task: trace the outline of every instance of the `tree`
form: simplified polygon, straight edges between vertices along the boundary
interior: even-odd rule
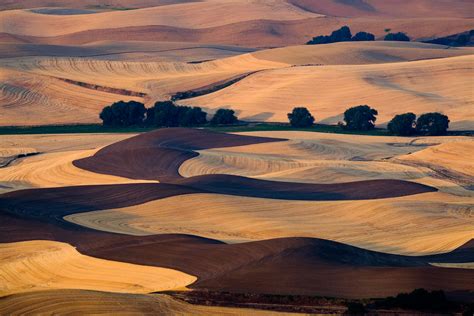
[[[203,111],[200,107],[177,107],[185,109],[185,111],[181,110],[179,116],[179,126],[188,127],[197,126],[202,125],[207,123],[207,113]]]
[[[360,105],[355,107],[350,108],[344,112],[344,119],[345,123],[344,128],[351,130],[360,130],[364,131],[369,130],[374,128],[376,119],[376,115],[379,113],[375,110],[366,105]]]
[[[102,120],[104,126],[113,126],[124,127],[136,125],[139,125],[143,123],[146,111],[144,104],[139,102],[133,101],[126,102],[124,101],[120,101],[112,104],[112,105],[104,107],[99,116]]]
[[[416,115],[413,113],[406,113],[404,114],[396,115],[389,123],[387,127],[389,131],[393,134],[403,136],[408,136],[414,134],[415,130],[415,125]]]
[[[154,116],[153,125],[159,127],[174,127],[178,126],[178,109],[176,105],[171,101],[157,101],[154,106],[154,113],[153,118]]]
[[[385,36],[384,40],[387,41],[410,41],[410,39],[406,34],[402,32],[397,32],[399,33],[390,33]]]
[[[351,31],[349,27],[348,26],[344,26],[339,29],[335,31],[334,30],[330,36],[332,42],[337,42],[350,41],[352,37]]]
[[[315,120],[307,108],[303,107],[295,107],[292,112],[287,114],[290,123],[292,127],[302,128],[309,127],[313,125]]]
[[[325,44],[338,42],[349,41],[351,40],[352,36],[350,29],[348,26],[344,26],[339,29],[332,32],[330,36],[324,35],[318,36],[307,42],[307,44],[311,45],[320,44]]]
[[[235,116],[235,112],[233,110],[229,109],[218,109],[214,115],[210,122],[212,126],[213,125],[227,125],[234,124],[238,122],[238,118]]]
[[[417,132],[423,135],[428,135],[432,136],[437,135],[445,135],[449,126],[449,120],[448,116],[442,114],[437,112],[433,112],[431,113],[426,113],[421,115],[417,120],[416,124],[416,128]]]
[[[160,127],[175,127],[179,126],[184,127],[188,127],[201,125],[207,123],[207,118],[206,120],[207,113],[205,112],[199,107],[180,106],[175,104],[171,101],[157,101],[154,106],[147,111],[147,124],[150,125]]]
[[[375,36],[373,34],[366,32],[358,32],[357,34],[353,36],[351,40],[354,41],[373,41],[375,40]]]

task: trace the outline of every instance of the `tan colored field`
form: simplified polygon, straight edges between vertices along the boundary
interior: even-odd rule
[[[6,126],[14,125],[71,124],[96,122],[99,114],[104,105],[123,99],[141,101],[142,98],[118,95],[86,88],[64,82],[50,76],[27,74],[3,69],[0,73],[0,101],[2,105],[2,114],[0,118],[0,125]]]
[[[143,100],[149,107],[157,100],[169,98],[175,92],[202,88],[224,80],[248,73],[258,72],[231,86],[206,96],[180,101],[184,104],[199,105],[212,112],[217,107],[230,106],[237,110],[240,118],[250,120],[286,121],[286,113],[295,105],[306,105],[314,112],[318,121],[329,123],[337,123],[343,111],[350,105],[368,103],[381,111],[379,121],[382,125],[395,114],[404,111],[421,112],[431,110],[443,111],[450,115],[453,129],[471,129],[473,119],[468,110],[472,106],[471,87],[472,57],[453,57],[473,54],[472,48],[445,50],[443,46],[412,43],[375,43],[342,43],[331,45],[290,47],[257,52],[195,64],[175,62],[136,62],[73,58],[29,57],[13,59],[1,59],[0,66],[2,76],[0,100],[4,102],[0,125],[21,125],[87,123],[99,121],[98,114],[104,106],[118,100]],[[94,84],[103,87],[100,91],[61,80],[68,79],[74,82]],[[147,94],[144,98],[124,95],[128,91]],[[332,66],[302,66],[307,64],[326,65]],[[363,96],[358,91],[366,91]]]
[[[142,314],[175,315],[200,315],[204,316],[213,315],[231,316],[252,315],[260,316],[309,315],[302,313],[298,314],[249,309],[203,306],[190,304],[174,299],[167,295],[157,294],[153,295],[147,294],[133,294],[111,293],[92,291],[68,290],[51,290],[49,291],[33,292],[9,296],[0,300],[0,313],[4,314],[13,315],[62,314],[118,314],[133,315]]]
[[[286,138],[291,141],[271,145],[265,144],[231,148],[226,148],[224,152],[217,149],[204,151],[203,158],[199,157],[186,161],[179,171],[186,175],[219,172],[219,168],[227,168],[226,172],[247,172],[248,175],[282,181],[331,182],[340,180],[341,182],[373,178],[378,179],[388,177],[407,179],[435,187],[443,192],[457,196],[472,197],[472,177],[456,172],[456,162],[453,169],[449,166],[445,154],[435,149],[439,146],[455,147],[458,151],[460,164],[469,165],[472,142],[472,137],[447,136],[441,137],[389,137],[303,132],[270,131],[272,132],[250,132],[238,134],[268,137]],[[213,155],[213,151],[221,152],[228,160],[234,162],[241,159],[232,159],[232,155],[245,156],[250,162],[254,157],[269,160],[265,165],[270,165],[276,158],[285,161],[285,154],[289,160],[308,159],[314,163],[314,167],[298,169],[283,167],[280,172],[270,173],[252,171],[252,163],[240,169],[230,164],[221,163],[225,159],[219,158],[216,166],[214,162],[206,163],[207,154]],[[442,168],[421,162],[410,157],[424,156],[425,151],[436,153],[429,158],[435,161],[442,161]],[[281,160],[279,164],[286,165]]]
[[[95,229],[134,235],[148,235],[170,233],[179,233],[197,235],[229,242],[238,242],[286,237],[314,237],[334,240],[367,249],[391,253],[416,255],[445,252],[452,250],[474,238],[474,228],[472,198],[462,198],[440,193],[430,193],[419,196],[374,201],[318,202],[288,201],[204,194],[199,196],[189,195],[174,197],[126,208],[77,214],[66,216],[66,220]]]
[[[77,158],[91,155],[101,147],[120,140],[133,136],[132,134],[72,134],[56,135],[8,135],[0,136],[0,144],[5,147],[0,150],[1,159],[12,161],[7,168],[0,168],[0,193],[20,189],[34,187],[52,187],[68,185],[119,183],[131,183],[136,181],[124,178],[93,173],[74,167],[71,162]],[[23,158],[18,161],[14,160],[18,154],[33,153],[41,153],[33,157]]]
[[[113,133],[109,134],[105,133],[101,134],[95,134],[79,133],[77,134],[42,134],[20,135],[0,135],[0,141],[2,145],[2,152],[5,150],[9,150],[13,151],[19,148],[31,148],[42,153],[47,153],[71,151],[78,150],[90,150],[105,146],[121,140],[135,136],[135,134],[119,133]]]
[[[141,98],[120,94],[122,89],[134,92],[147,93],[146,103],[151,104],[174,92],[195,89],[248,72],[281,66],[281,63],[259,60],[250,55],[236,57],[199,64],[173,63],[151,63],[110,61],[62,58],[5,59],[2,63],[4,74],[0,98],[4,103],[0,120],[0,125],[17,125],[62,124],[100,122],[98,115],[103,107],[115,101],[124,100],[143,100]],[[59,80],[57,78],[78,81],[115,89],[120,91],[112,93],[95,90]],[[11,71],[17,74],[19,69],[22,75],[13,76]],[[29,108],[28,113],[23,110]]]
[[[464,56],[423,61],[406,62],[383,64],[336,66],[314,66],[285,68],[260,72],[250,76],[232,86],[208,95],[187,100],[182,103],[204,106],[211,108],[219,107],[223,105],[239,110],[239,116],[245,119],[279,121],[285,121],[287,112],[295,106],[306,106],[316,117],[318,122],[333,124],[342,120],[342,114],[348,107],[363,104],[367,104],[379,110],[378,125],[385,125],[394,115],[411,111],[417,114],[435,111],[443,112],[449,116],[452,129],[474,129],[474,122],[472,88],[473,56]]]
[[[183,287],[195,281],[195,277],[175,270],[129,264],[98,259],[82,255],[71,246],[63,243],[48,241],[28,241],[24,242],[0,244],[0,277],[1,281],[0,295],[3,296],[11,294],[51,289],[79,289],[100,290],[112,292],[133,293],[146,293],[163,290],[169,290]]]
[[[81,151],[74,151],[50,153],[40,155],[24,160],[17,164],[8,168],[0,169],[0,185],[8,187],[8,191],[22,188],[39,187],[53,187],[83,185],[114,184],[127,183],[157,182],[158,181],[135,180],[114,176],[98,174],[75,167],[72,163],[75,160],[93,155],[98,150],[83,150]]]
[[[460,142],[446,143],[431,147],[421,151],[400,157],[399,159],[418,165],[423,166],[442,172],[444,171],[452,174],[453,179],[471,181],[471,185],[474,184],[474,167],[472,163],[472,158],[474,154],[474,142]]]

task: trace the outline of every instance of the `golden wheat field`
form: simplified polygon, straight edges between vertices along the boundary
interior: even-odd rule
[[[419,0],[409,1],[357,0],[84,0],[0,0],[0,315],[319,315],[398,314],[402,315],[471,314],[474,301],[474,17],[474,6],[470,1]],[[351,118],[349,108],[361,105],[357,111]]]

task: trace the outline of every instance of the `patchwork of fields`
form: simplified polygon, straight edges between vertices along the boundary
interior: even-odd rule
[[[202,92],[176,101],[177,105],[199,106],[211,115],[219,108],[232,108],[243,122],[287,123],[287,113],[297,106],[308,107],[318,124],[338,124],[347,108],[364,103],[378,110],[376,126],[383,129],[396,114],[440,112],[450,117],[450,131],[463,131],[466,136],[376,136],[289,130],[220,133],[204,128],[163,128],[144,133],[0,135],[0,315],[91,313],[95,314],[224,315],[343,314],[351,302],[366,302],[423,288],[430,291],[443,290],[448,299],[468,304],[474,303],[474,141],[469,132],[474,130],[474,48],[428,44],[421,41],[474,30],[473,7],[468,1],[418,0],[414,1],[202,0],[103,0],[97,1],[45,0],[0,1],[0,126],[14,127],[100,123],[99,111],[117,101],[140,101],[148,107],[186,92]],[[328,34],[346,24],[354,32],[373,32],[377,41],[303,45],[314,36]],[[382,41],[387,32],[407,32],[412,42]]]

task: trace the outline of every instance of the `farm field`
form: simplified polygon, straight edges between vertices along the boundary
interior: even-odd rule
[[[153,315],[354,315],[362,312],[430,315],[438,313],[470,313],[474,306],[474,51],[474,7],[469,1],[417,0],[412,1],[266,0],[50,0],[0,1],[0,315],[76,314]],[[395,116],[411,112],[417,117],[434,111],[450,118],[443,132],[421,129],[421,120],[410,122],[408,136],[393,130]],[[312,37],[329,34],[347,25],[354,36],[357,32],[372,32],[375,40],[343,40],[325,44],[305,45]],[[377,111],[368,128],[352,128],[346,109],[365,104]],[[296,125],[288,114],[296,107],[305,107],[315,118],[309,125]],[[109,122],[104,108],[113,104],[144,107],[125,116],[110,106],[108,115],[121,120]],[[222,109],[232,109],[239,120],[229,124],[212,121]],[[384,40],[385,35],[404,31],[411,41]],[[182,123],[194,119],[194,106],[204,111],[204,123]],[[410,293],[411,303],[404,303],[402,293]],[[134,114],[142,117],[133,124]]]

